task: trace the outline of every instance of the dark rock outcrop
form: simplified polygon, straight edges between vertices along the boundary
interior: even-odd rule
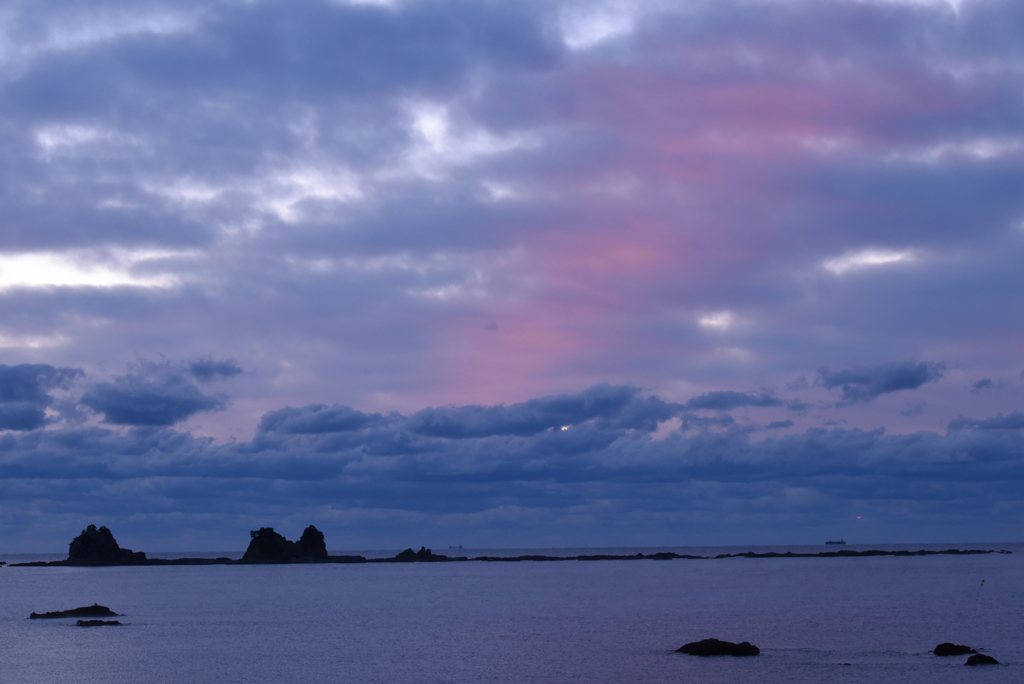
[[[759,648],[747,642],[736,643],[711,638],[700,641],[688,643],[681,647],[676,651],[698,656],[721,656],[725,655],[741,657],[759,655]]]
[[[979,665],[997,665],[1000,663],[994,658],[984,654],[976,654],[970,656],[964,665],[972,666]]]
[[[41,613],[30,613],[30,619],[76,618],[84,618],[115,617],[120,616],[107,607],[96,604],[91,606],[81,607],[63,611],[56,611]]]
[[[102,526],[97,529],[95,525],[89,525],[79,536],[75,537],[69,545],[69,552],[66,564],[71,565],[129,565],[146,560],[145,552],[134,552],[130,549],[124,549],[120,547],[107,527]]]
[[[939,656],[955,656],[973,654],[978,652],[976,650],[968,646],[955,644],[949,642],[945,642],[936,646],[933,650],[934,655]]]
[[[310,525],[304,530],[302,535],[295,545],[295,557],[300,558],[327,559],[328,555],[326,547],[324,534],[314,526]]]
[[[81,620],[77,620],[76,625],[80,627],[112,626],[119,626],[123,624],[116,620],[106,621],[96,619],[88,620]]]
[[[311,525],[306,528],[298,542],[291,542],[271,528],[261,528],[257,531],[250,532],[251,541],[241,561],[272,562],[281,562],[304,559],[324,560],[328,559],[323,533]]]
[[[445,561],[450,560],[448,556],[437,554],[433,554],[432,550],[423,547],[416,553],[410,548],[406,549],[395,556],[392,560],[400,562],[435,561]]]
[[[260,528],[259,530],[250,532],[251,541],[242,559],[244,561],[284,561],[295,557],[294,543],[277,533],[271,528]]]

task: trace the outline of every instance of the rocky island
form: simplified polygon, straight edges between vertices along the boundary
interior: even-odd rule
[[[263,528],[250,532],[250,543],[241,561],[262,562],[284,562],[294,560],[325,560],[329,558],[326,548],[324,534],[310,524],[297,542],[291,542],[271,528]]]
[[[739,643],[724,641],[713,638],[709,638],[696,642],[687,643],[676,651],[702,657],[723,656],[746,657],[760,655],[760,649],[746,641]]]
[[[97,604],[91,606],[81,607],[69,610],[40,613],[31,612],[30,619],[86,618],[118,617],[119,615],[107,607]]]
[[[69,545],[69,554],[65,565],[131,565],[146,560],[146,554],[142,552],[134,552],[130,549],[124,549],[119,546],[108,528],[103,526],[97,529],[95,525],[89,525],[79,536],[75,537]]]

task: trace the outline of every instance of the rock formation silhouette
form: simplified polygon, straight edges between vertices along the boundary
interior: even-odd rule
[[[86,617],[90,618],[109,617],[115,617],[120,616],[107,607],[97,604],[91,606],[87,606],[61,611],[53,611],[42,613],[31,612],[30,619],[44,619],[67,618],[75,617],[76,618]]]
[[[109,529],[104,526],[98,527],[90,524],[79,536],[75,537],[69,545],[69,552],[66,564],[71,565],[127,565],[146,560],[145,552],[134,552],[130,549],[121,549]]]
[[[116,620],[108,621],[95,619],[89,620],[83,620],[79,619],[76,623],[77,626],[82,627],[111,626],[120,626],[123,624]]]
[[[422,547],[417,553],[411,547],[403,551],[398,554],[391,560],[399,562],[438,561],[445,561],[450,560],[447,556],[439,554],[433,554],[432,550]]]
[[[250,532],[251,541],[242,559],[243,561],[276,562],[304,559],[328,559],[323,533],[311,525],[304,530],[299,542],[289,541],[271,528],[263,528]]]
[[[302,535],[295,545],[295,557],[300,558],[326,559],[328,555],[326,547],[324,534],[312,525],[310,525],[304,530]]]
[[[933,649],[933,653],[937,656],[957,656],[977,653],[976,650],[968,646],[956,644],[949,642],[945,642],[938,645]]]
[[[759,648],[747,642],[736,643],[710,638],[697,642],[691,642],[681,647],[676,651],[699,656],[720,656],[724,655],[737,656],[755,656],[760,654]]]

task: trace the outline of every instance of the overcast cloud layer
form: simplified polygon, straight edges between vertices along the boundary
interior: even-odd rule
[[[588,2],[324,1],[13,2],[0,9],[0,536],[7,550],[58,550],[87,523],[106,524],[132,548],[201,550],[242,547],[248,530],[270,525],[293,537],[310,522],[325,530],[330,547],[781,542],[1017,539],[1024,520],[1024,358],[1024,6],[1012,0]]]

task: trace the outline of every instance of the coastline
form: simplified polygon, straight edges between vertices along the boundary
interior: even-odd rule
[[[284,560],[249,560],[224,556],[214,557],[148,558],[127,562],[88,562],[68,560],[36,561],[8,563],[7,567],[127,567],[150,566],[213,565],[345,564],[384,563],[483,562],[557,562],[561,561],[716,560],[735,558],[825,558],[914,557],[944,555],[1008,555],[1014,552],[1004,549],[877,549],[856,550],[845,548],[840,550],[812,552],[777,551],[724,553],[713,555],[682,554],[669,551],[651,553],[621,554],[608,553],[568,555],[527,554],[513,555],[450,556],[430,553],[419,557],[400,554],[393,557],[368,558],[362,555],[329,555],[325,558],[296,558]]]

